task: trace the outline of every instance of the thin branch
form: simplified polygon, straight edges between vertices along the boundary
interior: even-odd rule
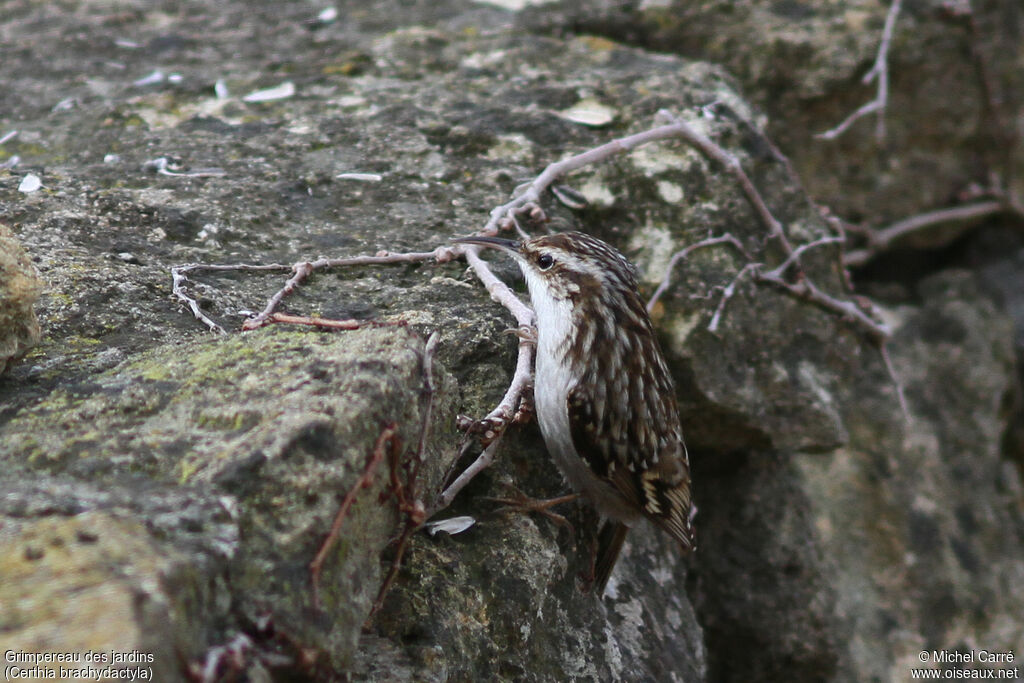
[[[382,251],[372,256],[361,256],[298,262],[291,267],[293,274],[281,289],[269,299],[263,311],[243,324],[243,330],[254,330],[265,325],[282,300],[296,289],[315,270],[327,268],[366,265],[425,262],[432,259],[439,263],[450,261],[462,253],[462,246],[441,246],[429,252],[416,252],[402,253]]]
[[[265,322],[306,325],[328,329],[353,330],[363,327],[366,323],[355,319],[339,320],[291,315],[277,312],[270,315]],[[247,329],[244,324],[242,329]]]
[[[208,264],[193,263],[171,267],[172,283],[172,292],[177,298],[188,306],[196,318],[205,324],[214,332],[226,334],[224,328],[203,313],[196,299],[185,293],[184,286],[189,281],[187,274],[196,271],[255,271],[288,270],[290,266],[279,264]]]
[[[880,348],[881,355],[889,376],[896,388],[898,401],[903,415],[908,426],[912,420],[903,385],[898,377],[887,346],[883,344]]]
[[[568,173],[592,164],[598,163],[647,143],[679,136],[683,134],[679,121],[632,135],[613,140],[600,146],[547,166],[521,193],[517,193],[512,200],[492,210],[488,221],[478,234],[485,235],[496,235],[503,220],[528,204],[539,202],[542,194],[551,184]]]
[[[891,336],[891,330],[887,325],[877,322],[853,302],[840,300],[825,293],[806,277],[801,278],[794,283],[787,282],[784,278],[768,273],[757,274],[757,281],[770,283],[785,290],[798,297],[803,298],[856,323],[866,331],[876,343],[882,344]]]
[[[860,266],[867,262],[878,253],[889,248],[894,241],[910,233],[950,222],[977,219],[1009,211],[1005,201],[991,200],[961,206],[937,210],[909,217],[884,228],[875,231],[869,234],[868,244],[866,248],[847,252],[844,257],[844,264],[848,266]]]
[[[888,54],[893,36],[897,18],[901,8],[902,0],[892,0],[885,22],[880,43],[875,62],[862,80],[865,85],[877,79],[877,89],[875,98],[859,108],[834,128],[815,135],[818,139],[833,140],[840,136],[854,123],[861,118],[874,113],[878,114],[876,126],[876,137],[880,142],[885,136],[885,111],[888,102],[889,86]]]
[[[748,263],[741,269],[728,286],[723,289],[722,296],[709,324],[707,330],[712,333],[716,333],[718,329],[723,311],[726,304],[734,295],[737,286],[740,280],[749,272],[755,272],[762,265],[755,263]]]
[[[669,128],[674,128],[677,135],[695,147],[704,157],[721,165],[736,181],[761,222],[769,230],[769,236],[778,240],[787,255],[793,250],[784,232],[782,224],[774,217],[763,198],[743,169],[737,157],[719,146],[667,110],[660,110],[657,115],[675,121]]]
[[[787,258],[778,266],[772,270],[762,275],[762,277],[774,277],[781,278],[790,267],[799,262],[800,257],[807,251],[811,249],[830,244],[841,244],[845,241],[842,237],[830,236],[818,239],[800,246],[787,256]]]
[[[521,301],[509,287],[494,275],[487,262],[480,258],[479,253],[480,247],[476,245],[466,245],[464,248],[466,260],[493,299],[508,309],[513,315],[519,325],[529,326],[533,324],[534,313],[531,308]]]
[[[476,460],[461,473],[452,484],[445,489],[438,500],[437,506],[434,513],[449,506],[460,491],[478,474],[492,463],[501,440],[499,437],[492,442],[481,452]]]
[[[522,397],[533,378],[533,341],[521,336],[514,374],[504,396],[495,408],[482,419],[469,424],[467,431],[481,433],[487,445],[474,462],[455,479],[441,494],[431,515],[449,506],[459,492],[481,471],[492,463],[505,428],[514,420],[522,403]],[[466,259],[493,299],[503,305],[513,314],[520,328],[532,329],[534,318],[533,310],[521,301],[490,269],[489,265],[479,257],[479,246],[467,245],[465,251]]]
[[[661,296],[670,285],[672,272],[678,262],[687,258],[689,254],[696,250],[724,243],[732,244],[737,250],[746,256],[746,252],[740,240],[727,233],[719,237],[709,238],[688,246],[677,252],[671,257],[662,280],[652,295],[646,306],[646,311],[650,313]]]

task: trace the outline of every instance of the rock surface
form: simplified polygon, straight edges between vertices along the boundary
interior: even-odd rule
[[[407,516],[396,504],[391,474],[431,510],[449,472],[468,463],[455,417],[484,415],[501,398],[515,361],[509,319],[459,262],[320,270],[284,301],[287,312],[367,322],[361,329],[331,332],[277,328],[241,333],[239,324],[281,286],[288,272],[191,272],[184,288],[229,335],[214,335],[172,296],[170,267],[187,263],[269,263],[432,248],[482,227],[491,208],[553,161],[654,125],[657,111],[671,109],[737,157],[797,246],[834,234],[801,184],[830,203],[829,183],[852,188],[834,207],[878,221],[930,206],[952,177],[973,177],[973,160],[954,161],[961,138],[943,137],[944,167],[919,183],[893,176],[875,205],[848,146],[850,169],[814,161],[808,126],[793,104],[824,97],[818,122],[854,104],[844,87],[873,52],[884,5],[864,2],[843,17],[775,8],[763,35],[750,29],[768,3],[734,3],[735,30],[699,55],[732,68],[653,52],[652,17],[685,17],[674,4],[623,13],[614,40],[572,33],[583,10],[598,18],[603,3],[560,3],[518,13],[476,2],[338,3],[336,21],[306,3],[225,3],[154,9],[147,3],[13,3],[0,23],[9,94],[0,103],[1,160],[21,157],[0,179],[6,218],[47,284],[36,307],[45,334],[36,352],[0,377],[0,648],[19,652],[144,651],[158,680],[707,680],[879,681],[908,679],[921,650],[1024,652],[1024,521],[1017,420],[1022,319],[1011,282],[1023,272],[1004,240],[1000,262],[979,236],[970,259],[946,259],[894,283],[863,278],[895,333],[887,347],[908,411],[877,347],[850,321],[738,274],[751,260],[776,266],[783,257],[728,174],[677,140],[652,144],[567,178],[590,202],[579,211],[545,198],[551,229],[584,229],[617,245],[636,262],[648,295],[660,281],[674,250],[728,231],[749,255],[723,245],[698,250],[680,265],[653,315],[675,375],[694,470],[699,550],[685,559],[655,529],[636,529],[603,599],[579,592],[594,514],[578,505],[565,508],[572,532],[543,517],[504,514],[484,497],[563,492],[534,424],[509,432],[497,464],[474,481],[441,516],[472,515],[477,523],[460,535],[415,533],[379,610],[370,614]],[[834,297],[852,299],[836,243],[806,251],[805,273]],[[777,46],[781,73],[807,86],[774,100],[772,80],[751,71],[762,45]],[[345,497],[356,496],[323,569],[317,606],[309,569]],[[917,144],[908,124],[893,107],[890,126],[903,149]],[[701,4],[713,27],[731,23],[721,2]],[[425,374],[424,339],[440,334],[430,382]],[[288,84],[295,94],[261,102],[243,96]],[[983,27],[1010,10],[994,2],[976,10]],[[378,438],[394,424],[396,468]],[[16,190],[28,171],[44,181],[31,195]],[[598,126],[574,121],[580,107],[603,114]],[[787,143],[800,178],[770,140]],[[909,2],[909,23],[935,17]],[[496,274],[512,282],[516,268],[496,260]],[[917,44],[906,27],[896,48]],[[787,53],[788,35],[804,50]]]
[[[37,300],[41,289],[41,281],[24,250],[7,225],[0,224],[0,371],[1,373],[40,341],[40,327],[33,307]]]

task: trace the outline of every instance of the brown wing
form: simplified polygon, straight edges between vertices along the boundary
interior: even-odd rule
[[[598,478],[603,480],[631,506],[642,511],[644,515],[673,536],[687,549],[694,547],[694,533],[690,522],[691,506],[689,465],[677,418],[673,415],[656,428],[644,420],[630,407],[628,396],[616,397],[621,409],[602,410],[603,406],[575,389],[568,395],[568,411],[571,433],[575,450]],[[655,400],[661,402],[667,401],[673,411],[676,405],[673,397],[658,396]],[[612,420],[621,420],[617,428]]]

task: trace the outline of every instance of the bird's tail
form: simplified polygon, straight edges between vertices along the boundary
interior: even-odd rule
[[[616,563],[628,531],[629,527],[620,522],[609,520],[603,524],[598,533],[594,569],[594,584],[598,598],[603,594],[611,573]]]

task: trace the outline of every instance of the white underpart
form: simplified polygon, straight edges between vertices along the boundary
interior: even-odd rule
[[[597,477],[577,452],[573,443],[568,414],[568,395],[576,383],[568,363],[563,360],[571,341],[572,300],[555,298],[543,277],[527,264],[520,263],[530,292],[538,330],[534,395],[536,416],[548,450],[553,460],[574,491],[581,493],[594,504],[603,515],[630,524],[639,517],[639,513],[626,503],[608,484]]]

